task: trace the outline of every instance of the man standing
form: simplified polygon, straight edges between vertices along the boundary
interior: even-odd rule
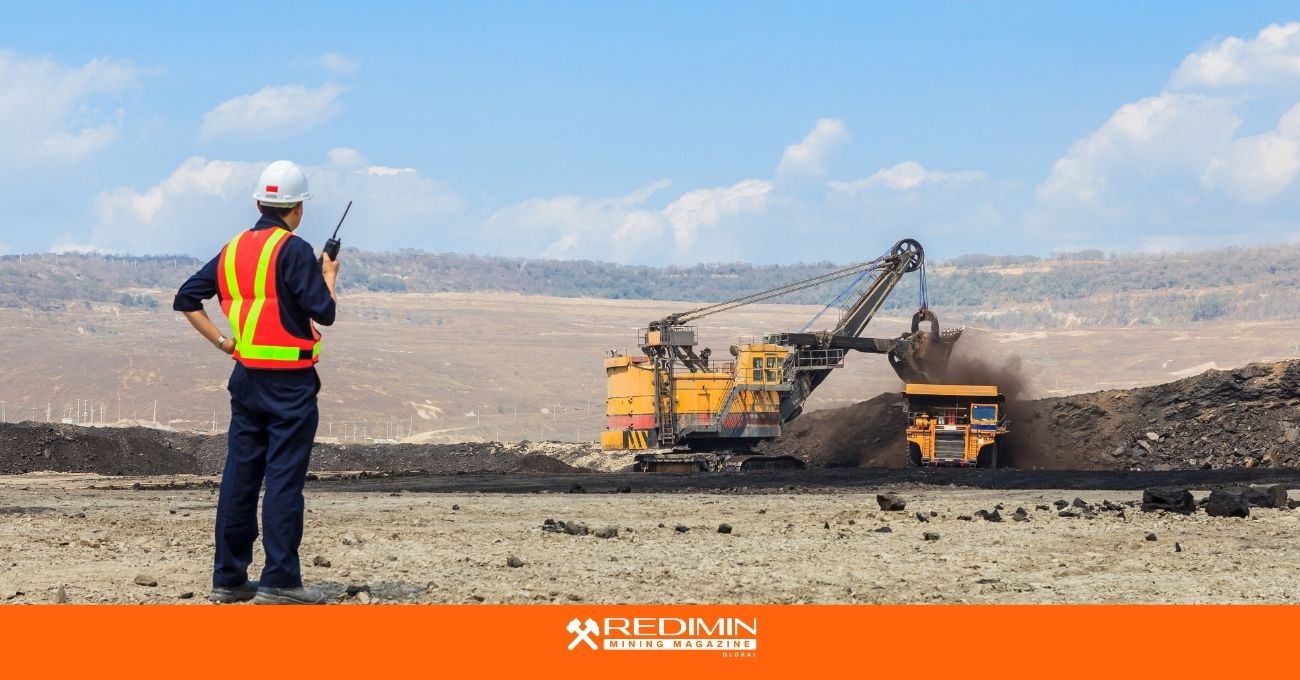
[[[322,603],[325,597],[319,589],[302,585],[298,552],[303,528],[303,488],[318,420],[317,395],[321,385],[314,366],[319,359],[320,335],[313,324],[332,325],[336,311],[335,282],[339,264],[325,252],[318,262],[309,243],[292,234],[302,221],[304,201],[310,197],[306,175],[291,161],[275,161],[262,172],[254,196],[261,217],[254,227],[237,235],[215,257],[181,286],[173,304],[205,339],[237,360],[227,385],[232,398],[228,448],[217,507],[213,585],[208,599],[224,603],[251,601],[262,604]],[[266,483],[262,512],[263,547],[267,560],[259,581],[249,581],[247,570],[258,533],[257,506],[263,479]],[[225,338],[203,310],[203,301],[217,294],[235,337]]]

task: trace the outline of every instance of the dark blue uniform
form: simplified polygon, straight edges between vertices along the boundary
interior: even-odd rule
[[[258,535],[257,505],[263,479],[266,483],[262,514],[263,544],[267,561],[259,581],[264,587],[295,588],[302,585],[298,551],[302,536],[304,505],[303,487],[319,417],[316,396],[322,384],[314,368],[283,370],[247,369],[236,362],[228,383],[231,400],[228,452],[218,500],[215,537],[214,587],[236,587],[246,582],[253,544]],[[311,338],[310,320],[327,327],[334,322],[336,309],[311,246],[301,238],[287,238],[281,248],[276,267],[276,290],[283,327],[297,337]],[[181,286],[172,307],[179,312],[202,310],[204,301],[219,294],[218,258],[214,258]],[[278,217],[264,215],[253,229],[287,227]]]

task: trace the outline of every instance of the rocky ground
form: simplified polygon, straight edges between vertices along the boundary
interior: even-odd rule
[[[1073,492],[932,487],[896,489],[905,509],[884,512],[877,491],[656,494],[451,494],[330,492],[309,485],[303,555],[305,577],[342,603],[751,602],[1291,602],[1300,596],[1300,513],[1284,509],[1250,507],[1248,518],[1140,510],[1141,491]],[[129,480],[58,473],[0,477],[0,603],[113,602],[199,603],[207,592],[215,495],[212,488],[172,490],[88,489]],[[152,484],[188,479],[152,477]]]

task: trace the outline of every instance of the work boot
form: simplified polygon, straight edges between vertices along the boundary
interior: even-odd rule
[[[233,603],[246,602],[255,598],[260,584],[256,581],[248,581],[243,584],[236,586],[213,587],[208,597],[211,602],[218,603]]]
[[[314,587],[278,588],[263,586],[257,590],[256,595],[252,600],[254,604],[324,604],[327,598],[320,589]]]

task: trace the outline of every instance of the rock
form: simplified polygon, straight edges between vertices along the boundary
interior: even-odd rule
[[[1161,510],[1183,514],[1190,514],[1196,510],[1196,502],[1189,490],[1179,487],[1153,487],[1144,490],[1141,508],[1142,512],[1150,512]]]
[[[1106,511],[1120,511],[1124,508],[1121,505],[1114,503],[1107,499],[1103,501],[1102,505],[1102,509]]]
[[[143,574],[137,574],[134,579],[134,584],[147,587],[155,587],[159,584],[156,579]]]
[[[1250,511],[1246,492],[1241,489],[1217,489],[1212,491],[1208,499],[1205,509],[1208,515],[1216,517],[1238,517],[1242,518],[1249,517]]]
[[[959,515],[958,514],[957,519],[963,521],[971,521],[973,520],[972,516],[968,515]]]
[[[1084,509],[1091,508],[1090,504],[1083,500],[1082,498],[1077,497],[1072,501],[1071,506],[1077,508]]]
[[[547,517],[542,524],[542,530],[545,532],[550,532],[557,533],[562,531],[560,525],[553,519]]]
[[[1062,499],[1057,499],[1053,504],[1058,510],[1063,509],[1069,505],[1069,502]]]
[[[372,600],[370,593],[366,591],[356,593],[356,597],[357,601],[362,604],[370,604]]]
[[[1287,509],[1293,509],[1300,508],[1300,500],[1287,500]]]
[[[940,536],[938,533],[932,532],[923,532],[923,540],[928,541],[935,541],[939,540]]]
[[[616,493],[631,493],[632,489],[630,485],[623,485],[616,488]]]
[[[897,495],[892,493],[878,494],[876,498],[879,506],[882,511],[901,511],[905,510],[906,504],[905,500]]]
[[[1066,509],[1068,510],[1062,510],[1058,512],[1058,517],[1069,518],[1076,518],[1081,515],[1076,511]]]
[[[663,529],[661,528],[666,528],[666,525],[663,523],[659,523],[657,524],[657,528]]]
[[[999,504],[996,504],[994,509],[997,511],[1000,511],[1004,509],[1004,505],[1001,503],[997,503]]]
[[[507,566],[511,568],[519,568],[524,566],[524,561],[520,558],[514,555],[509,555],[506,561]]]
[[[1269,497],[1270,504],[1265,506],[1280,509],[1290,509],[1290,503],[1287,485],[1283,484],[1275,484],[1263,488],[1264,493]]]
[[[930,517],[925,514],[920,512],[915,512],[915,516],[918,521],[924,523],[929,522]]]
[[[1013,521],[1022,522],[1029,521],[1029,516],[1027,511],[1022,507],[1018,507],[1012,516]]]
[[[1145,435],[1148,440],[1154,442],[1159,442],[1161,438],[1159,434],[1154,432],[1147,432]]]
[[[1040,504],[1035,506],[1036,511],[1050,511],[1050,505]]]
[[[192,591],[188,591],[180,594],[178,597],[184,600],[192,599],[196,594]]]
[[[1001,522],[1002,518],[999,511],[995,509],[994,511],[985,514],[984,517],[985,520],[991,522]]]
[[[691,528],[681,524],[675,525],[675,531],[678,533],[684,533],[688,532]]]
[[[888,526],[883,526],[874,530],[875,533],[892,533],[892,529]]]
[[[67,601],[66,591],[64,585],[60,585],[56,592],[55,601],[56,604],[65,604]]]
[[[825,529],[829,530],[830,528],[829,522],[824,522],[824,529]]]
[[[577,483],[573,483],[567,493],[575,494],[576,493],[586,493],[585,488],[581,485]]]
[[[929,516],[933,518],[939,516],[938,512],[933,510],[929,512]]]
[[[979,509],[973,513],[974,516],[983,519],[989,514],[987,510]]]
[[[593,532],[593,535],[598,538],[605,539],[617,538],[619,535],[619,531],[617,527],[611,526],[606,526]]]
[[[1147,533],[1144,540],[1148,541],[1153,542],[1158,540],[1157,534],[1153,533]]]
[[[1272,507],[1272,500],[1266,491],[1261,487],[1248,486],[1241,489],[1249,505],[1253,507]]]
[[[321,556],[318,555],[313,557],[312,564],[316,567],[328,568],[331,566],[331,562]]]
[[[460,506],[458,504],[454,504],[450,507],[453,511],[457,511],[460,510]]]
[[[577,522],[565,522],[561,521],[559,524],[563,532],[568,535],[586,536],[591,532],[585,523]]]
[[[724,523],[719,525],[717,532],[721,534],[732,534],[732,527],[728,524]],[[852,523],[852,520],[849,521]]]
[[[370,586],[363,584],[358,585],[356,584],[351,584],[346,587],[346,594],[349,596],[355,596],[361,593],[368,593],[370,590]]]
[[[1180,543],[1176,542],[1175,545],[1175,551],[1176,553],[1180,553],[1183,551]]]

